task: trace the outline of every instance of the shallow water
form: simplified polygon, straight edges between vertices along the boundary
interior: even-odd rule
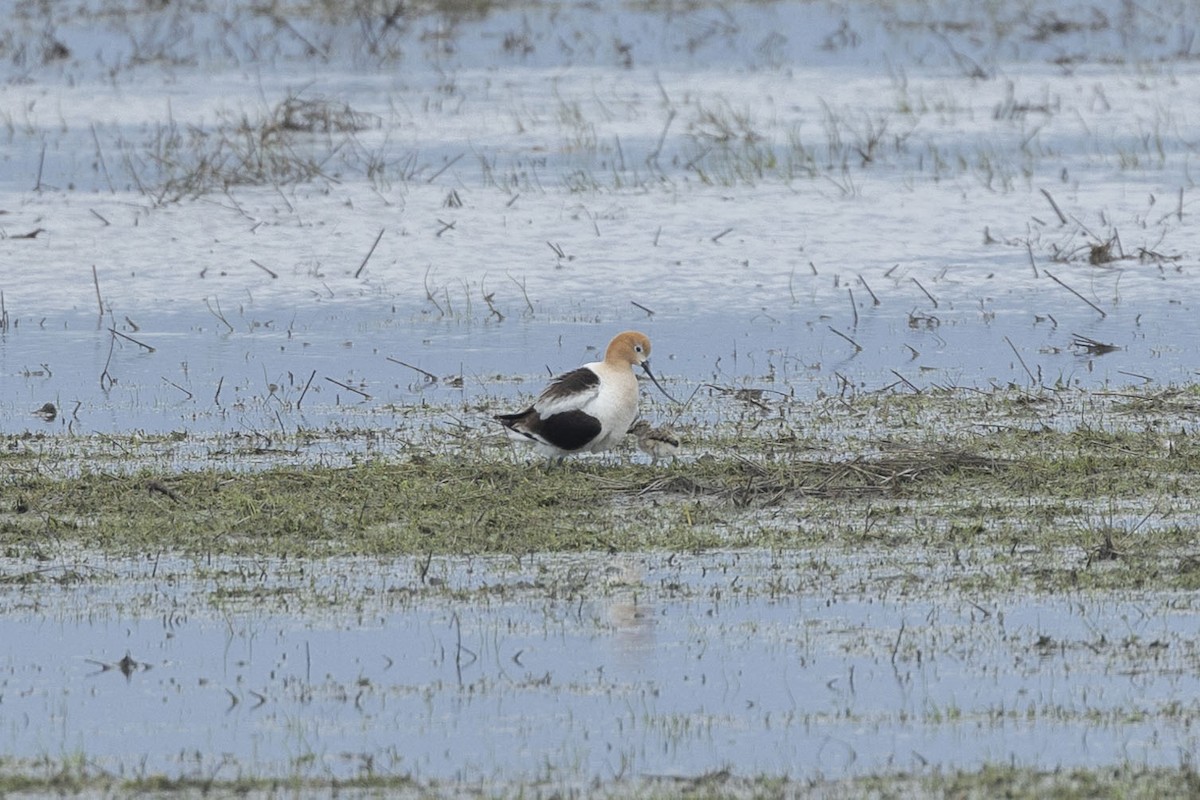
[[[952,762],[957,767],[1012,761],[1041,768],[1114,762],[1173,765],[1197,745],[1187,720],[1197,688],[1193,669],[1200,618],[1189,598],[1137,591],[1121,597],[967,597],[943,590],[923,555],[898,553],[890,565],[818,552],[532,557],[516,568],[510,558],[434,561],[423,585],[412,562],[350,560],[327,563],[221,562],[204,565],[212,579],[193,579],[196,565],[163,559],[132,562],[83,557],[88,567],[108,577],[73,587],[40,586],[36,604],[25,591],[6,590],[0,628],[9,646],[0,664],[5,723],[0,746],[13,758],[85,752],[94,764],[116,774],[351,776],[406,773],[421,781],[512,784],[542,779],[568,786],[624,778],[698,774],[724,767],[738,775],[785,774],[797,780],[841,777]],[[137,663],[126,677],[116,665],[126,653]],[[914,571],[919,582],[890,583]]]
[[[368,424],[387,426],[390,407],[456,403],[501,410],[536,391],[547,375],[595,359],[615,331],[642,328],[655,342],[653,365],[681,399],[701,384],[756,387],[791,393],[802,400],[842,391],[844,382],[863,390],[996,385],[1097,387],[1190,382],[1195,376],[1196,326],[1188,273],[1166,274],[1149,265],[1137,268],[1154,276],[1069,267],[1059,274],[1094,297],[1115,297],[1104,319],[1059,287],[950,263],[934,269],[856,268],[881,301],[875,308],[861,283],[851,286],[858,308],[851,310],[843,273],[812,275],[807,267],[765,267],[770,274],[738,266],[736,280],[718,268],[711,277],[660,276],[658,283],[596,298],[587,291],[583,267],[570,267],[557,287],[551,273],[527,290],[537,298],[534,313],[522,313],[521,291],[500,268],[477,284],[442,283],[441,313],[414,286],[352,289],[349,297],[338,296],[352,280],[310,279],[330,289],[331,298],[261,297],[245,287],[211,293],[197,286],[190,310],[154,305],[150,300],[112,301],[117,311],[104,319],[77,310],[14,315],[20,322],[0,338],[0,366],[8,390],[0,404],[0,429],[87,432],[263,432],[350,424],[363,413],[377,417]],[[30,413],[50,401],[62,414],[47,426]],[[481,284],[506,316],[502,322],[486,318]],[[1096,356],[1077,336],[1116,346],[1116,351]],[[218,302],[233,332],[203,307]],[[106,276],[101,288],[109,298],[122,296]],[[936,309],[913,279],[937,298]],[[631,304],[635,302],[655,311],[652,318]],[[135,340],[114,338],[111,327]],[[840,293],[828,288],[841,279]]]
[[[153,70],[128,52],[131,42],[149,46],[182,21],[135,14],[91,29],[70,18],[57,21],[77,59],[29,72],[0,89],[11,111],[1,185],[0,288],[9,325],[0,335],[0,432],[48,429],[29,412],[53,401],[64,413],[49,431],[266,431],[339,424],[347,413],[420,403],[431,387],[415,368],[464,381],[451,395],[469,404],[507,406],[534,391],[544,376],[590,360],[619,329],[644,328],[655,340],[655,363],[682,396],[701,383],[766,386],[805,397],[842,390],[1000,384],[1101,386],[1192,381],[1197,344],[1188,108],[1197,108],[1192,59],[1164,60],[1150,19],[1123,20],[1125,61],[1106,61],[1108,26],[1064,27],[1060,40],[997,24],[997,8],[973,23],[995,34],[955,43],[992,72],[981,81],[907,16],[957,17],[955,9],[915,5],[894,18],[806,5],[738,7],[724,29],[712,12],[703,38],[668,16],[614,13],[638,59],[629,69],[596,44],[550,57],[559,21],[523,18],[532,49],[523,55],[464,45],[516,25],[508,14],[456,26],[453,52],[409,58],[403,73],[367,63],[343,40],[357,28],[328,25],[329,62],[315,67],[252,16],[224,50],[202,46],[219,11],[201,15],[175,43],[191,55]],[[211,159],[242,157],[236,124],[268,119],[289,96],[351,109],[369,122],[349,134],[295,133],[286,151],[320,160],[326,171],[311,182],[233,181],[172,203],[148,186],[169,186],[223,136],[231,143]],[[250,52],[275,54],[251,77],[234,61]],[[612,9],[575,10],[579,31]],[[1061,47],[1098,59],[1063,67]],[[1118,348],[1097,357],[1076,335]],[[1107,260],[1093,265],[1090,254],[1107,242]],[[104,72],[84,52],[120,65]]]

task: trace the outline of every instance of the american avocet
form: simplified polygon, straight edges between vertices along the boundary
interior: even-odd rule
[[[651,346],[648,337],[640,332],[628,331],[615,336],[606,349],[604,360],[587,364],[554,378],[531,406],[517,413],[495,415],[513,439],[533,443],[543,454],[560,458],[575,453],[600,451],[611,447],[626,434],[638,411],[638,383],[632,368],[639,365],[658,386],[648,362]]]
[[[652,464],[656,464],[659,458],[675,456],[680,446],[680,440],[668,429],[664,427],[655,428],[646,420],[638,420],[628,431],[636,436],[639,449],[651,457]]]

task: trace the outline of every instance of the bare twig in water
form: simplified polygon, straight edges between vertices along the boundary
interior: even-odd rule
[[[92,269],[96,296],[100,315],[103,316],[104,312],[103,304],[99,287],[97,270],[95,265],[92,265]]]
[[[857,328],[859,317],[856,304],[853,293],[852,288],[847,287],[851,307],[853,315],[853,320],[852,327]]]
[[[1036,278],[1040,277],[1038,271],[1032,249],[1031,245],[1027,240],[1026,244],[1029,261],[1035,277]]]
[[[278,279],[278,274],[254,259],[250,259],[250,262],[268,274],[272,279]]]
[[[115,347],[116,337],[110,337],[110,349],[103,369],[99,379],[101,390],[106,393],[116,382],[109,372],[109,368]]]
[[[958,50],[947,36],[939,31],[934,33],[944,44],[966,77],[973,79],[982,80],[990,78],[989,73],[977,62]]]
[[[1107,316],[1106,312],[1100,308],[1094,303],[1066,284],[1047,270],[1043,270],[1043,273],[1055,282],[1084,302],[1099,314],[1103,319]]]
[[[915,394],[922,394],[921,390],[913,384],[906,378],[896,370],[890,369],[889,371],[899,379],[903,383],[911,389]]]
[[[111,179],[96,130],[94,122],[90,127],[93,140],[96,147],[96,156],[111,193],[115,194],[116,192]],[[94,211],[91,212],[101,219],[106,226],[110,223]]]
[[[42,178],[44,166],[44,162],[46,151],[46,144],[43,142],[40,155],[38,171],[34,191],[40,192],[42,187]]]
[[[508,275],[511,281],[521,289],[527,308],[529,314],[533,315],[535,311],[527,292],[526,285],[524,280],[518,281],[515,277]]]
[[[451,159],[439,169],[432,174],[426,181],[427,184],[431,184],[435,180],[442,174],[460,160],[466,153],[459,153]]]
[[[194,397],[193,393],[176,383],[168,379],[167,380],[163,375],[162,380],[187,395],[186,399],[190,401]]]
[[[299,410],[309,389],[314,378],[317,370],[313,369],[297,401],[296,406]]]
[[[140,341],[132,337],[118,331],[114,328],[109,327],[109,332],[115,337],[119,337],[128,341],[152,353],[156,351],[155,348]]]
[[[206,297],[205,302],[206,306],[212,315],[225,325],[231,334],[235,331],[234,327],[230,324],[221,311],[219,303],[219,300],[215,301],[216,305],[216,309],[215,310]]]
[[[1004,339],[1008,344],[1021,365],[1029,377],[1032,384],[1036,384],[1037,380],[1032,372],[1026,364],[1014,345],[1011,341],[1008,336],[1004,336]]]
[[[656,312],[643,305],[635,301],[630,301],[632,305],[646,313],[648,317],[653,317]]]
[[[359,267],[354,274],[354,278],[359,278],[378,245],[385,232],[386,228],[381,228],[381,229],[368,252],[362,261]]]
[[[910,279],[925,295],[932,303],[935,309],[938,308],[938,301],[915,277],[911,277]]]
[[[424,287],[427,295],[427,299],[436,307],[440,315],[444,317],[446,315],[443,309],[436,299],[434,294],[429,285],[429,274],[432,268],[431,264],[427,269],[424,278]]]
[[[902,621],[893,646],[891,656],[891,662],[894,667],[903,634],[905,630],[905,622]]]
[[[670,108],[668,115],[655,147],[646,157],[645,162],[648,167],[656,167],[658,158],[662,150],[663,145],[669,129],[676,115],[675,108]]]
[[[1058,217],[1061,225],[1065,225],[1069,222],[1067,218],[1060,209],[1050,193],[1045,189],[1041,187],[1040,191],[1047,200]]]
[[[359,395],[366,400],[372,399],[371,395],[354,387],[348,385],[325,375],[325,380],[337,385],[342,388]]]
[[[827,326],[829,330],[849,343],[854,347],[856,352],[862,352],[863,348],[852,338],[841,332],[831,326]]]
[[[405,367],[421,374],[431,383],[437,383],[440,379],[432,373],[408,363],[392,357],[388,356],[386,360]]]
[[[871,297],[875,307],[882,304],[871,288],[860,273],[857,277]]]
[[[732,227],[727,228],[711,238],[712,243],[718,243],[720,239],[733,231]]]

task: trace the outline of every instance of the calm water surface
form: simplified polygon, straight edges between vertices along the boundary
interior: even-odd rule
[[[1100,765],[1118,760],[1172,765],[1197,745],[1185,718],[1162,710],[1197,692],[1194,670],[1200,619],[1189,599],[1141,592],[1115,598],[967,598],[948,593],[879,592],[883,564],[857,558],[836,563],[840,577],[817,576],[804,553],[534,557],[521,567],[490,558],[434,562],[435,586],[422,585],[411,562],[339,561],[320,565],[234,562],[214,564],[212,580],[189,578],[196,566],[178,562],[92,560],[92,567],[118,578],[58,589],[42,587],[34,604],[26,592],[5,591],[0,629],[10,646],[0,661],[4,751],[15,758],[86,752],[93,763],[118,774],[235,775],[246,768],[273,775],[350,776],[370,771],[407,774],[424,781],[526,781],[543,778],[566,784],[657,775],[690,775],[725,767],[740,775],[783,774],[799,779],[1012,760],[1032,766]],[[771,581],[804,587],[773,599],[766,589]],[[921,568],[901,554],[892,570]],[[123,675],[118,662],[128,654],[134,663]]]

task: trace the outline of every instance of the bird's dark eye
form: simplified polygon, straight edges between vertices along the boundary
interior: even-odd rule
[[[640,345],[635,345],[635,348],[634,348],[636,352],[640,353],[643,351],[643,347]]]

